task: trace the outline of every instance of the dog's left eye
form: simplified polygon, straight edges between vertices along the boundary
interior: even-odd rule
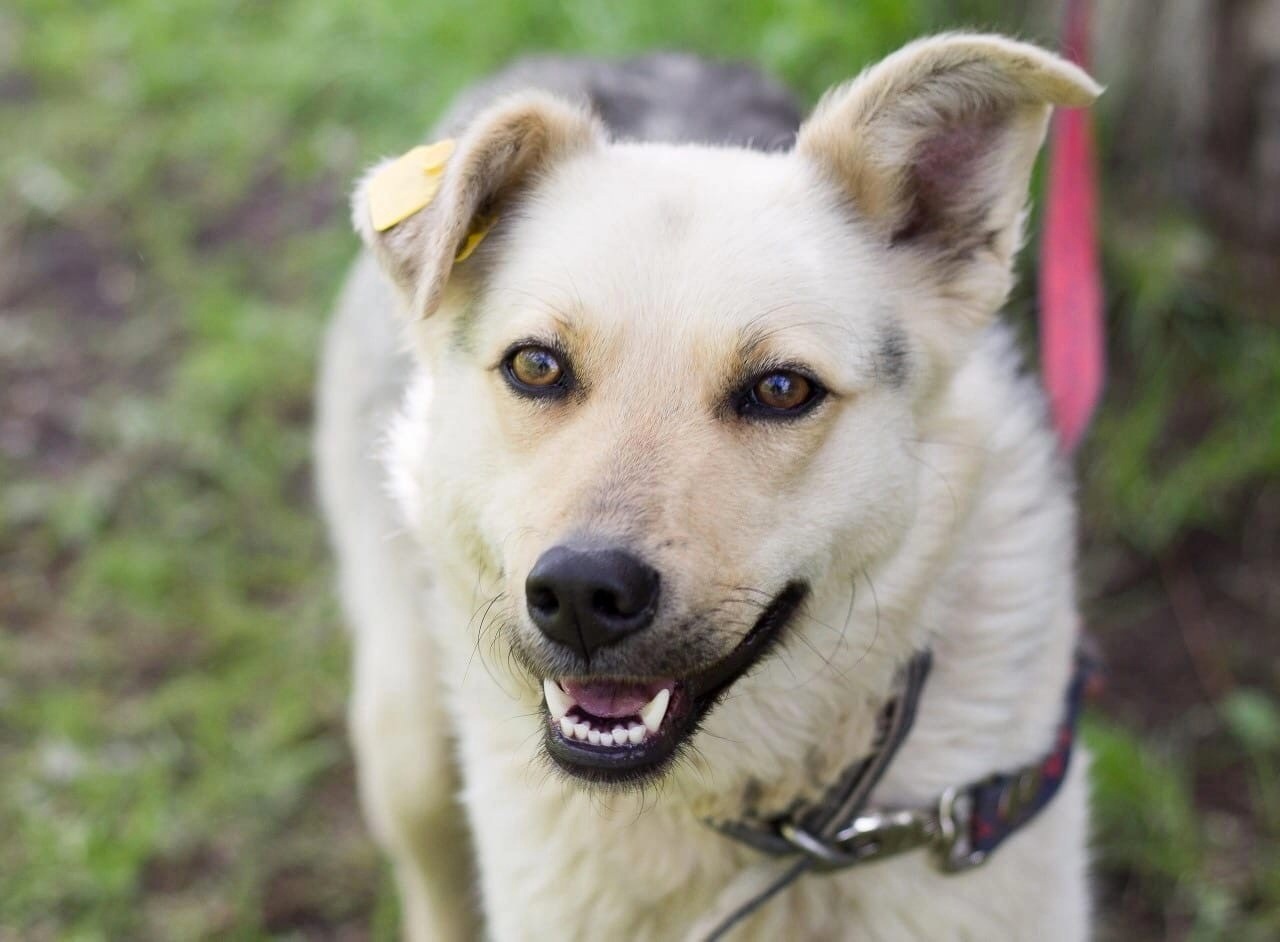
[[[808,411],[820,401],[826,392],[817,382],[798,372],[791,370],[773,370],[756,379],[749,388],[741,401],[740,410],[743,414],[764,417],[793,417]]]

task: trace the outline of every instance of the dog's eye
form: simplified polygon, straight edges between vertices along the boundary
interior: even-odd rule
[[[550,391],[564,386],[567,374],[558,354],[542,346],[530,345],[517,348],[508,355],[504,363],[504,370],[512,384],[520,391],[537,393]]]
[[[759,378],[750,389],[743,404],[745,413],[767,416],[793,416],[806,411],[820,400],[824,390],[813,381],[800,373],[789,370],[774,370]]]
[[[768,375],[755,384],[754,391],[756,398],[762,405],[782,411],[788,411],[803,405],[812,395],[812,386],[806,378],[794,373],[784,372],[777,372]]]

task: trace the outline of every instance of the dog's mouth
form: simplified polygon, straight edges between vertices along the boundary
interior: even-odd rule
[[[809,590],[803,582],[789,583],[764,610],[746,636],[728,655],[705,669],[684,677],[628,678],[590,676],[543,679],[547,721],[546,743],[549,756],[571,775],[596,783],[621,784],[654,777],[667,767],[726,691],[765,656],[802,604]]]

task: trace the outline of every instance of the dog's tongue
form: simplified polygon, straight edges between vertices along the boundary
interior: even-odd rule
[[[638,714],[661,689],[673,686],[672,681],[659,681],[643,683],[631,683],[612,681],[581,681],[565,680],[561,682],[563,688],[582,709],[594,716],[602,718],[618,718]]]

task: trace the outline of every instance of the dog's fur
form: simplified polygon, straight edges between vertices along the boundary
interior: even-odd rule
[[[1036,760],[1051,746],[1077,639],[1072,491],[1034,383],[1022,377],[1009,335],[993,320],[1008,291],[1030,173],[1052,105],[1087,105],[1099,89],[1082,71],[1034,47],[989,36],[954,35],[915,42],[827,95],[796,135],[788,97],[754,74],[670,56],[620,66],[547,60],[519,67],[465,96],[437,130],[460,137],[435,202],[385,233],[369,226],[364,183],[355,194],[354,222],[368,246],[339,301],[320,384],[319,473],[356,647],[351,723],[367,820],[393,862],[409,937],[681,939],[738,874],[764,859],[703,826],[703,817],[775,812],[818,793],[868,747],[896,670],[914,650],[931,647],[936,661],[915,729],[874,795],[874,804],[928,807],[943,790]],[[735,646],[765,600],[796,579],[812,590],[779,647],[729,690],[675,765],[641,788],[604,790],[556,772],[542,749],[541,675],[567,668],[525,614],[524,580],[539,553],[573,533],[605,538],[640,551],[662,573],[663,607],[623,667],[708,664]],[[922,851],[844,873],[805,877],[745,923],[740,938],[1082,939],[1088,932],[1084,761],[1078,761],[1055,801],[975,872],[942,876]],[[804,362],[832,391],[816,412],[792,423],[746,422],[722,405],[746,363]],[[509,344],[529,336],[567,348],[582,386],[565,402],[535,404],[513,396],[494,367]],[[480,213],[499,221],[469,260],[453,258]]]

